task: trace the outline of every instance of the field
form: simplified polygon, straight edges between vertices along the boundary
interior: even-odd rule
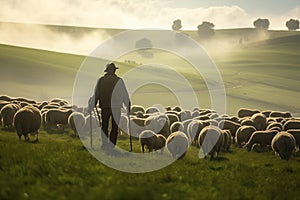
[[[188,150],[186,157],[160,170],[142,174],[130,174],[117,171],[106,166],[95,159],[83,146],[80,140],[73,137],[71,131],[67,130],[64,134],[49,134],[42,130],[40,134],[40,141],[37,145],[18,141],[16,133],[0,130],[0,199],[84,199],[205,199],[295,199],[299,196],[300,156],[294,155],[290,161],[281,161],[273,152],[257,153],[253,152],[247,153],[245,149],[241,149],[233,145],[230,153],[222,153],[219,159],[211,161],[198,158],[198,149],[192,145]],[[238,29],[234,30],[216,30],[215,41],[205,42],[199,40],[195,32],[185,31],[189,36],[202,44],[218,67],[224,82],[227,100],[226,110],[229,115],[236,115],[238,108],[243,107],[255,108],[262,110],[273,110],[290,111],[295,117],[300,117],[300,82],[299,78],[300,64],[300,32],[272,31],[258,39],[254,38],[256,34],[253,29]],[[0,93],[12,96],[23,96],[41,101],[59,97],[72,101],[73,86],[80,66],[87,57],[83,56],[5,45],[0,45],[0,78],[1,82]],[[184,60],[169,52],[154,50],[152,57],[146,58],[138,52],[134,52],[124,55],[117,60],[117,64],[120,68],[117,74],[124,75],[129,70],[134,69],[137,63],[145,64],[160,61],[160,63],[172,66],[188,80],[197,94],[198,99],[202,108],[207,108],[211,106],[210,98],[203,78],[196,75],[194,69]],[[132,97],[132,103],[147,106],[155,104],[166,106],[178,105],[178,99],[166,88],[151,84],[136,90]],[[89,79],[88,85],[89,89],[93,88],[96,80],[102,72],[91,71],[88,75]],[[128,138],[123,136],[118,139],[118,144],[121,148],[129,149]],[[53,30],[73,33],[70,27],[52,27]],[[158,68],[154,67],[146,72],[145,76],[156,76]],[[165,81],[169,81],[171,76],[167,70],[163,70],[163,76],[159,77]],[[140,152],[138,141],[134,140],[134,152]],[[115,34],[122,30],[106,30],[110,34]],[[106,60],[97,60],[96,65],[105,64]],[[91,31],[82,29],[80,34]],[[124,62],[126,60],[135,61],[132,63]],[[136,77],[137,81],[145,77]],[[177,84],[178,80],[171,80]],[[239,43],[242,37],[244,42]]]

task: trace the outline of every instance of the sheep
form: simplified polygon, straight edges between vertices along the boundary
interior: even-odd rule
[[[281,123],[277,122],[273,122],[269,124],[266,129],[268,130],[272,130],[270,129],[275,130],[273,129],[281,131],[283,130],[283,127]]]
[[[234,139],[235,139],[235,141],[239,147],[241,147],[245,145],[248,141],[251,136],[256,130],[253,126],[242,126],[237,130],[236,135]]]
[[[146,113],[145,112],[145,108],[143,106],[137,105],[132,105],[130,111],[130,115],[134,115],[138,112]]]
[[[16,98],[12,98],[11,101],[26,102],[30,104],[36,104],[37,102],[35,100],[29,99],[22,97],[14,97]]]
[[[131,117],[130,120],[129,127],[130,125],[130,132],[131,136],[138,138],[142,131],[146,129],[145,128],[147,117],[146,119],[144,118]]]
[[[215,119],[219,117],[220,116],[216,113],[211,113],[209,116],[210,119]]]
[[[271,116],[270,115],[272,111],[270,110],[267,110],[260,112],[267,117],[267,118]]]
[[[204,155],[204,159],[209,153],[211,155],[210,159],[213,160],[215,153],[218,158],[218,156],[220,151],[223,145],[224,140],[223,136],[222,131],[221,129],[215,126],[209,126],[204,128],[203,128],[198,137],[198,146],[201,148]]]
[[[194,112],[195,111],[199,111],[200,113],[200,108],[196,107],[195,107],[191,110]]]
[[[278,132],[279,131],[273,130],[267,130],[265,131],[255,131],[251,136],[245,146],[248,152],[250,152],[254,144],[258,144],[264,149],[268,146],[270,146],[273,138]]]
[[[282,118],[291,118],[292,117],[291,113],[287,112],[273,111],[270,113],[270,117],[279,118],[279,117]]]
[[[166,147],[171,154],[174,159],[178,160],[184,157],[188,148],[189,144],[187,136],[182,132],[178,131],[179,132],[175,132],[170,135],[169,136],[166,141]]]
[[[286,131],[290,129],[300,129],[300,121],[298,120],[288,120],[285,124],[284,122],[283,129],[285,131]]]
[[[188,124],[188,128],[187,130],[188,134],[190,139],[191,137],[191,142],[195,142],[196,143],[198,139],[198,136],[203,128],[204,128],[204,124],[199,120],[193,120]]]
[[[284,160],[289,160],[293,151],[295,150],[296,146],[296,142],[294,136],[287,132],[279,132],[272,140],[271,144],[272,148],[275,153],[275,154],[279,155],[280,158]]]
[[[253,126],[254,128],[254,121],[253,120],[249,118],[246,118],[241,121],[241,126]]]
[[[180,121],[178,115],[170,113],[169,113],[164,114],[168,117],[170,124],[171,125],[176,122],[179,122]]]
[[[223,137],[224,139],[222,147],[222,151],[225,152],[229,152],[230,147],[232,143],[232,138],[231,134],[229,130],[222,130]]]
[[[213,119],[208,119],[210,120],[206,120],[202,121],[203,125],[206,126],[218,126],[219,122]]]
[[[5,95],[1,95],[0,97],[0,101],[5,101],[10,102],[12,99],[12,97]]]
[[[145,111],[146,114],[149,114],[160,113],[159,109],[155,107],[148,107]]]
[[[62,128],[63,133],[64,131],[64,127],[68,125],[68,119],[72,112],[72,110],[53,109],[50,109],[46,114],[45,119],[46,117],[46,124],[48,131],[54,126],[58,127],[61,126]]]
[[[296,143],[296,144],[298,147],[299,149],[300,145],[300,129],[291,129],[287,131],[289,133],[293,135],[295,139]]]
[[[184,131],[184,127],[182,123],[183,122],[176,121],[178,122],[173,122],[175,123],[171,124],[170,129],[170,133],[172,133],[178,131],[182,131],[183,132]]]
[[[182,110],[179,114],[179,118],[181,122],[187,120],[187,119],[191,119],[192,117],[191,111],[187,110]]]
[[[6,101],[0,101],[0,110],[6,105],[11,103],[7,101]]]
[[[254,123],[254,127],[255,127],[257,131],[262,131],[266,129],[267,125],[267,120],[266,116],[260,113],[258,113],[254,114],[251,118],[252,119]]]
[[[183,109],[179,106],[175,106],[172,110],[177,112],[181,112],[182,110]]]
[[[211,119],[210,118],[209,116],[205,115],[201,116],[199,116],[192,119],[199,120],[204,120],[202,121],[207,120]]]
[[[163,135],[159,134],[155,134],[153,131],[149,130],[144,130],[139,136],[139,141],[141,146],[141,150],[143,154],[145,151],[145,147],[147,147],[149,151],[149,153],[153,151],[161,150],[161,152],[162,154],[166,143],[166,139]]]
[[[50,100],[49,103],[57,103],[61,106],[70,104],[67,100],[59,98],[54,98]]]
[[[0,110],[0,112],[1,120],[3,128],[12,128],[13,122],[13,118],[15,114],[20,108],[20,106],[16,104],[11,103],[6,105]]]
[[[241,126],[240,124],[227,120],[223,120],[218,123],[218,127],[221,129],[225,129],[230,130],[230,132],[233,138],[235,137],[237,131]]]
[[[260,111],[256,109],[240,108],[238,111],[238,116],[239,118],[250,117],[255,114],[260,112]]]
[[[76,112],[74,112],[70,114],[68,118],[68,123],[70,127],[74,132],[74,135],[77,136],[78,136],[78,132],[82,131],[85,125],[86,121],[85,117],[82,113]]]
[[[32,133],[36,134],[36,138],[35,142],[38,142],[38,132],[41,125],[41,116],[40,112],[36,107],[32,106],[28,105],[30,106],[27,106],[18,110],[15,114],[13,119],[13,123],[20,141],[21,141],[21,136],[23,135],[25,139],[25,140],[29,141],[30,140],[28,136],[29,132],[31,135]]]
[[[160,114],[158,115],[154,115],[147,118],[145,122],[146,127],[151,130],[155,132],[155,133],[159,133],[163,135],[167,138],[170,134],[170,122],[168,117],[164,114]]]
[[[200,111],[198,110],[193,110],[192,113],[192,118],[195,118],[200,116]]]

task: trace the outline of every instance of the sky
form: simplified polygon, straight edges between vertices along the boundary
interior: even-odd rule
[[[286,29],[285,22],[291,18],[300,19],[300,0],[0,0],[0,21],[46,24],[52,24],[109,28],[126,28],[139,29],[150,28],[171,29],[172,22],[177,19],[181,19],[183,28],[184,29],[194,30],[203,21],[209,21],[214,23],[216,29],[247,27],[253,27],[253,21],[258,18],[267,18],[271,21],[270,29]]]

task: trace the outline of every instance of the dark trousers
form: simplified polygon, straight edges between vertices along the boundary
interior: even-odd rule
[[[116,145],[118,133],[118,125],[120,120],[121,114],[121,108],[101,108],[102,127],[102,135],[101,133],[102,141],[102,145],[104,146],[108,146],[110,140],[110,142],[114,145]],[[111,123],[112,125],[111,130],[109,135],[108,137],[108,133],[109,119],[111,119]],[[108,139],[109,137],[109,140]]]

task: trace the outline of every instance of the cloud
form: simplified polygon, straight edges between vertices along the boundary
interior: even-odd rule
[[[55,24],[87,26],[106,27],[129,28],[165,28],[170,29],[173,20],[180,18],[185,25],[185,28],[193,29],[204,20],[213,21],[219,28],[230,27],[245,26],[249,23],[247,20],[247,13],[241,8],[237,6],[229,6],[202,8],[172,8],[168,7],[160,1],[156,0],[88,0],[83,1],[77,0],[54,0],[50,1],[28,0],[24,1],[20,0],[2,0],[0,10],[0,21],[9,21],[48,24]]]

